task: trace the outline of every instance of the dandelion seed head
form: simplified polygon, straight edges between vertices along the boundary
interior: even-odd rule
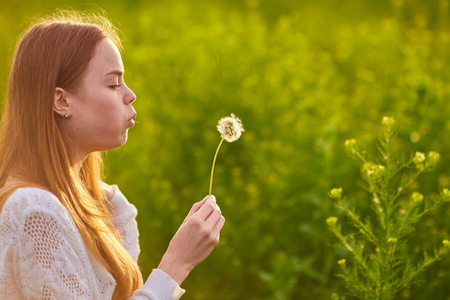
[[[242,124],[241,120],[238,118],[233,114],[229,115],[231,116],[224,117],[219,120],[217,127],[218,130],[221,135],[222,139],[223,139],[230,143],[235,141],[239,139],[243,132],[245,131]]]

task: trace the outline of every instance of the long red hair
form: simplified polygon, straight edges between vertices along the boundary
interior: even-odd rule
[[[141,273],[137,265],[120,242],[120,236],[111,221],[111,215],[107,207],[107,198],[100,185],[102,165],[100,153],[92,153],[84,160],[80,173],[73,171],[74,155],[74,148],[70,139],[64,134],[61,124],[64,120],[53,111],[55,87],[59,87],[72,92],[77,88],[97,45],[105,39],[111,39],[120,50],[121,44],[114,26],[104,16],[84,14],[76,12],[61,12],[43,19],[28,29],[20,39],[14,54],[8,82],[6,102],[0,133],[0,187],[5,185],[7,178],[11,175],[20,180],[21,184],[5,187],[0,196],[0,209],[9,195],[20,186],[33,186],[48,190],[57,196],[69,211],[84,241],[92,253],[115,278],[117,285],[112,299],[121,299],[129,297],[133,291],[139,288],[142,282]]]

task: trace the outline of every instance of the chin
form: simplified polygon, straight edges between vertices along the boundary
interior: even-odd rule
[[[112,150],[119,147],[124,145],[127,141],[127,135],[125,135],[119,138],[116,142],[105,145],[104,145],[97,150],[98,151],[107,151]]]

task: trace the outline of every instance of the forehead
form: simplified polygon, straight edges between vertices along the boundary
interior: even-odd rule
[[[93,57],[88,64],[87,69],[87,73],[93,73],[100,76],[104,72],[103,77],[109,72],[114,69],[123,71],[123,65],[120,53],[118,49],[110,39],[106,39],[96,46]]]

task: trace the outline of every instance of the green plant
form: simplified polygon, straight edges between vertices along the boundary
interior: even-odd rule
[[[339,259],[340,271],[339,276],[344,280],[348,293],[361,299],[393,299],[400,290],[420,281],[420,275],[431,265],[443,258],[450,248],[450,241],[444,240],[442,246],[435,248],[431,254],[425,250],[422,259],[418,259],[408,243],[410,235],[425,215],[437,209],[445,202],[450,200],[450,192],[445,188],[439,197],[425,197],[420,193],[412,190],[411,186],[422,173],[435,167],[440,158],[439,154],[431,151],[426,157],[422,152],[417,152],[405,163],[401,163],[393,150],[395,141],[394,118],[384,117],[382,123],[382,135],[380,139],[378,150],[380,158],[380,164],[370,161],[354,139],[345,141],[346,150],[350,156],[361,163],[361,174],[371,201],[370,209],[364,218],[360,210],[360,202],[342,197],[342,188],[333,188],[328,195],[335,200],[335,204],[349,222],[349,227],[344,231],[336,216],[329,217],[326,221],[329,227],[345,249],[350,253],[349,262],[344,259]]]

